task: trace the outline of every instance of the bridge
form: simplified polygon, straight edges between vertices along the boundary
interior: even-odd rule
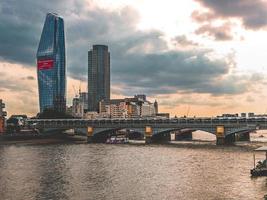
[[[111,132],[113,132],[124,129],[132,130],[140,133],[144,135],[146,143],[151,143],[170,138],[170,133],[174,131],[177,136],[180,134],[189,134],[198,130],[208,132],[216,136],[216,140],[218,145],[234,143],[239,136],[241,136],[249,141],[249,133],[261,129],[267,129],[267,118],[241,118],[238,117],[234,118],[182,118],[160,119],[155,118],[149,119],[138,118],[134,119],[29,119],[25,122],[30,126],[39,129],[40,131],[49,129],[64,130],[72,129],[79,130],[84,133],[87,137],[88,142],[105,142]]]

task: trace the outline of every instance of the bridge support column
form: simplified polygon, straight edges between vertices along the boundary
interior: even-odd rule
[[[226,144],[225,137],[225,129],[223,125],[219,126],[217,126],[216,129],[216,145],[224,145]]]
[[[152,138],[153,130],[151,126],[146,126],[145,129],[145,143],[147,144],[151,144],[152,142]]]
[[[87,130],[87,143],[93,143],[93,127],[88,127]]]
[[[225,130],[225,129],[223,125],[221,126],[217,126],[216,129],[216,144],[219,145],[227,145],[235,143],[235,134],[227,135],[226,137]]]
[[[188,131],[184,132],[178,131],[179,132],[175,132],[175,141],[179,141],[188,140],[186,141],[190,140],[188,141],[192,140],[193,136],[192,138],[192,131]]]

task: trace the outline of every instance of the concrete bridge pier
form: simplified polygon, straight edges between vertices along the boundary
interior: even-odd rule
[[[157,143],[166,143],[170,141],[171,141],[171,135],[169,130],[163,129],[154,128],[150,126],[146,126],[145,129],[145,142],[146,144]]]
[[[146,126],[145,129],[145,144],[150,144],[154,141],[152,141],[153,130],[151,126]]]
[[[87,143],[93,143],[93,127],[88,127],[87,130]]]
[[[229,145],[235,143],[235,134],[226,135],[225,127],[222,125],[220,125],[216,127],[216,145]]]

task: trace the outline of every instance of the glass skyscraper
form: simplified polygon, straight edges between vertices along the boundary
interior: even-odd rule
[[[108,51],[108,46],[104,45],[93,45],[93,49],[89,51],[88,52],[88,111],[99,111],[99,102],[102,100],[110,100],[110,54]]]
[[[42,32],[37,53],[37,69],[38,81],[39,97],[40,113],[47,109],[52,110],[59,112],[65,112],[66,108],[66,87],[65,54],[65,44],[64,27],[64,23],[63,19],[56,14],[52,13],[48,13],[46,17],[45,23]]]

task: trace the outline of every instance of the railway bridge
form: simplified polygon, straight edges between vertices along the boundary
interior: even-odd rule
[[[229,144],[234,142],[241,136],[249,141],[249,134],[256,130],[263,129],[267,129],[267,118],[236,118],[178,118],[164,119],[150,118],[146,119],[142,118],[130,119],[30,119],[25,122],[30,126],[42,130],[52,129],[61,130],[65,130],[72,129],[81,130],[87,137],[88,142],[104,142],[108,137],[110,132],[112,132],[123,129],[127,129],[142,133],[144,135],[146,143],[151,143],[161,141],[170,138],[170,133],[174,131],[176,135],[183,134],[189,134],[193,131],[201,130],[216,135],[216,140],[218,145]]]

